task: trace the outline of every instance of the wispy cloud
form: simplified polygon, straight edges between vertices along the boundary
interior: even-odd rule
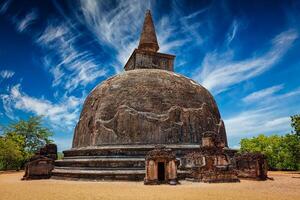
[[[12,105],[11,98],[10,99],[9,95],[1,94],[0,97],[2,101],[4,111],[6,116],[11,119],[17,119],[17,116],[14,115],[14,109]]]
[[[219,54],[215,52],[209,53],[205,56],[201,67],[198,72],[194,76],[193,78],[204,85],[204,86],[215,94],[217,94],[228,89],[229,88],[234,85],[257,76],[269,69],[276,64],[289,49],[297,38],[298,34],[296,30],[289,30],[278,35],[271,41],[272,45],[269,51],[261,55],[250,58],[245,60],[237,61],[233,61],[233,52],[231,51]]]
[[[300,88],[297,88],[288,92],[284,93],[280,91],[284,89],[283,84],[277,85],[254,92],[248,95],[241,100],[246,104],[248,108],[235,115],[225,119],[225,123],[227,132],[229,137],[239,137],[243,138],[245,137],[254,136],[258,134],[266,134],[270,133],[277,134],[283,134],[291,131],[290,122],[290,116],[297,113],[300,107],[297,103],[300,99]]]
[[[32,113],[36,115],[42,115],[46,117],[50,121],[53,126],[69,128],[69,129],[73,128],[75,123],[78,119],[80,106],[83,103],[82,100],[73,96],[66,96],[58,103],[53,103],[45,99],[32,97],[28,95],[21,91],[20,83],[10,89],[8,94],[1,94],[0,96],[2,100],[5,113],[8,116],[12,119],[15,119],[14,110],[20,110],[26,112]],[[64,122],[64,125],[62,126],[61,122]]]
[[[242,99],[243,102],[249,104],[253,104],[257,106],[262,106],[275,103],[275,105],[284,104],[285,104],[288,99],[292,97],[299,96],[300,96],[300,88],[296,88],[288,92],[284,93],[281,92],[280,95],[278,92],[282,90],[284,88],[282,83],[281,85],[277,85],[267,88],[254,92],[248,95]]]
[[[160,48],[159,52],[170,53],[171,53],[178,49],[191,40],[186,37],[176,38],[176,29],[173,25],[172,27],[172,23],[169,18],[169,17],[164,16],[166,17],[162,17],[158,23],[156,24],[157,36],[159,42]],[[173,38],[175,35],[175,39]]]
[[[4,1],[0,6],[0,14],[4,14],[7,10],[12,1],[13,0],[6,0],[8,1]]]
[[[274,107],[265,107],[267,108],[259,109],[247,110],[238,114],[238,115],[228,118],[224,120],[226,127],[227,134],[229,137],[239,137],[243,138],[251,136],[254,136],[258,134],[264,134],[273,133],[282,134],[291,131],[290,122],[290,117],[288,114],[284,115],[278,115],[279,111],[275,116]]]
[[[177,17],[176,23],[178,23],[179,21],[180,26],[178,27],[180,32],[184,33],[187,37],[191,41],[196,45],[200,45],[204,42],[204,38],[201,31],[200,32],[200,27],[203,26],[204,21],[200,21],[198,20],[200,15],[209,10],[209,7],[205,7],[192,13],[187,14],[187,15],[183,13],[182,6],[182,2],[180,1],[172,1],[172,7],[174,8],[174,12]]]
[[[77,88],[81,86],[85,86],[98,78],[106,75],[107,70],[100,66],[103,65],[96,59],[94,54],[87,50],[83,50],[79,49],[78,41],[77,40],[80,34],[75,32],[66,25],[68,24],[60,23],[56,23],[51,21],[48,25],[44,31],[36,40],[37,43],[48,50],[46,55],[44,59],[44,64],[47,66],[54,78],[53,82],[53,86],[62,86],[70,92]]]
[[[8,70],[1,70],[0,73],[0,77],[4,79],[7,79],[12,77],[15,73],[14,71]]]
[[[279,85],[277,85],[267,88],[254,92],[248,95],[242,99],[244,102],[249,103],[253,102],[258,101],[264,100],[264,98],[269,97],[275,93],[283,89],[283,84]]]
[[[236,36],[239,26],[239,24],[237,20],[234,20],[232,24],[229,32],[228,32],[226,40],[227,44],[227,45],[231,43],[233,41]]]
[[[35,10],[30,11],[32,12],[27,13],[24,17],[24,18],[17,22],[17,30],[20,32],[22,32],[26,30],[30,25],[34,23],[35,19],[36,21],[38,17],[37,11]]]

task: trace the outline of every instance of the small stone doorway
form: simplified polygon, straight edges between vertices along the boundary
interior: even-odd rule
[[[176,157],[174,153],[173,153],[171,149],[167,149],[163,146],[158,146],[152,150],[147,153],[145,160],[145,164],[146,172],[144,182],[144,184],[150,185],[148,184],[157,184],[168,183],[172,185],[176,185],[178,183],[177,178],[177,167],[179,163],[176,159]]]
[[[163,162],[158,162],[158,173],[157,171],[158,175],[158,181],[163,182],[165,181],[165,163]]]

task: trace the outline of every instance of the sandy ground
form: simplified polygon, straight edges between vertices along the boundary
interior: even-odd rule
[[[290,172],[269,172],[269,176],[275,180],[261,181],[253,181],[243,180],[239,183],[206,184],[204,183],[194,183],[182,181],[181,185],[173,186],[166,185],[152,186],[146,186],[141,182],[98,182],[76,181],[50,180],[20,181],[24,172],[4,173],[0,173],[0,200],[70,200],[77,199],[84,200],[97,199],[101,200],[124,199],[128,200],[141,199],[145,200],[149,199],[153,200],[162,199],[184,200],[189,199],[223,199],[221,200],[234,199],[236,200],[241,199],[270,199],[274,200],[279,199],[289,199],[300,200],[300,173]]]

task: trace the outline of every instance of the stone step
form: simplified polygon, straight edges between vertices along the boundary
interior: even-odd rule
[[[106,162],[113,161],[145,161],[145,158],[141,157],[102,157],[98,158],[86,157],[87,158],[82,158],[76,159],[78,158],[71,159],[67,159],[57,160],[54,162],[79,162],[92,161],[90,160],[95,161],[108,161]]]
[[[125,155],[124,156],[120,155],[115,155],[111,156],[78,156],[64,157],[63,160],[76,159],[100,159],[105,158],[103,159],[108,158],[122,158],[120,159],[125,158],[135,158],[144,159],[145,161],[145,156],[133,156],[135,157],[131,156]]]
[[[134,167],[141,168],[145,167],[145,159],[143,158],[137,158],[111,157],[107,158],[106,156],[106,158],[82,159],[70,159],[56,160],[55,162],[55,166],[62,167],[91,167],[110,168],[130,168]]]
[[[73,173],[81,173],[85,172],[92,173],[108,173],[113,172],[118,173],[122,172],[127,173],[139,172],[140,173],[145,173],[145,169],[143,168],[96,168],[88,167],[90,168],[78,167],[55,167],[53,171],[51,172],[60,173],[64,173],[68,172]],[[178,170],[177,173],[180,174],[187,174],[188,172],[189,171],[182,170]]]
[[[84,169],[79,169],[73,168],[65,169],[55,168],[52,172],[53,174],[62,173],[66,173],[79,174],[83,173],[90,174],[145,174],[145,170],[144,170],[138,169],[140,170],[132,169],[100,169],[96,170]]]
[[[145,170],[145,168],[144,167],[136,168],[107,168],[91,167],[61,167],[55,166],[55,170],[84,170],[97,171],[101,170],[106,171],[112,170],[110,171],[117,170]]]
[[[70,150],[64,151],[64,158],[82,156],[125,156],[144,157],[149,151],[149,149],[114,149],[116,148],[110,149],[105,149],[98,148],[94,149],[88,149]]]
[[[121,170],[116,169],[112,170],[111,169],[107,170],[91,170],[71,169],[59,169],[55,168],[52,172],[52,177],[50,178],[57,179],[76,179],[101,180],[123,180],[136,181],[140,181],[144,179],[145,174],[145,170],[138,170],[134,169],[128,170],[123,169]]]
[[[80,179],[89,180],[116,180],[137,181],[141,181],[144,179],[145,175],[145,169],[133,169],[135,168],[127,169],[95,169],[91,168],[87,169],[73,168],[61,168],[55,167],[55,168],[52,172],[52,179],[57,179],[82,180]],[[180,180],[185,178],[188,172],[186,171],[178,170],[178,179],[181,179]]]
[[[85,156],[116,156],[114,155],[121,156],[145,156],[150,150],[154,149],[156,145],[149,145],[151,144],[145,145],[131,145],[127,144],[129,145],[106,145],[94,147],[89,147],[74,149],[67,150],[62,153],[64,153],[64,157]],[[199,149],[199,145],[198,144],[190,145],[192,144],[173,145],[169,144],[171,145],[163,145],[167,148],[171,149],[175,152],[177,156],[180,156],[181,154],[185,154],[186,152]]]

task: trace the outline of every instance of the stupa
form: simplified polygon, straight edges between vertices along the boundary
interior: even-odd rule
[[[180,179],[188,177],[189,172],[182,161],[186,155],[199,150],[206,141],[205,135],[213,135],[218,138],[218,145],[226,151],[231,151],[228,148],[225,127],[214,98],[207,89],[190,79],[174,72],[174,62],[175,56],[158,52],[159,48],[154,25],[150,11],[147,11],[145,17],[138,48],[134,50],[124,67],[125,71],[106,80],[100,84],[89,94],[84,103],[80,118],[75,129],[72,148],[64,152],[64,159],[56,161],[55,168],[52,173],[54,178],[79,178],[125,180],[143,180],[147,174],[147,183],[151,183],[156,180],[166,181],[168,175],[174,179]],[[151,170],[156,170],[152,174]]]

